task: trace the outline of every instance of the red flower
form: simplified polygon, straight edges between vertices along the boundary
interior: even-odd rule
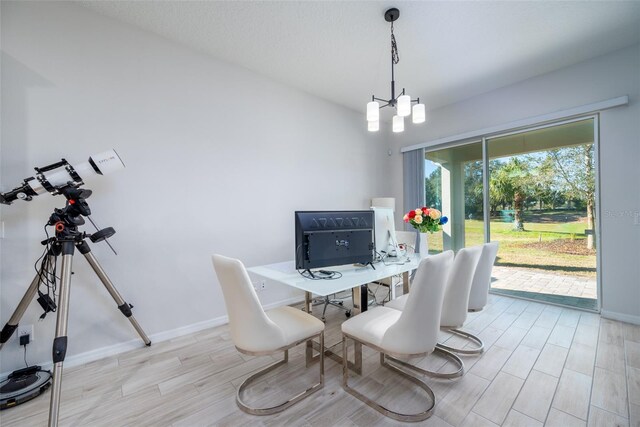
[[[413,219],[416,215],[416,214],[414,210],[413,210],[408,213],[409,219]]]
[[[422,209],[422,210],[425,216],[429,216],[429,209],[425,207],[423,208]]]

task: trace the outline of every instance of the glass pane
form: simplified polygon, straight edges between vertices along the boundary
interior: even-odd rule
[[[425,161],[425,206],[429,208],[434,208],[441,211],[443,215],[448,216],[442,209],[442,170],[441,165],[426,158]],[[443,231],[439,231],[429,235],[429,253],[432,254],[441,253],[443,250]]]
[[[500,242],[492,289],[505,293],[587,308],[596,308],[596,250],[594,244],[595,180],[593,119],[581,121],[492,139],[488,140],[490,183],[490,240]]]
[[[427,204],[432,203],[449,219],[449,223],[443,227],[443,231],[434,235],[432,248],[440,251],[450,249],[457,250],[466,246],[484,243],[483,208],[483,189],[482,146],[481,141],[461,146],[426,153],[425,174],[425,192]]]
[[[472,160],[464,163],[464,170],[465,182],[464,186],[465,208],[465,229],[464,233],[465,241],[465,246],[469,246],[478,245],[484,243],[484,227],[483,180],[483,164],[482,160]]]

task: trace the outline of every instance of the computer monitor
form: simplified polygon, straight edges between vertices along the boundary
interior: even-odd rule
[[[375,221],[375,243],[376,251],[380,257],[393,256],[397,256],[397,246],[398,242],[396,236],[393,208],[370,207],[374,213]]]
[[[317,268],[355,263],[370,264],[374,258],[374,212],[369,210],[361,211],[295,211],[295,263],[297,269],[307,270]]]

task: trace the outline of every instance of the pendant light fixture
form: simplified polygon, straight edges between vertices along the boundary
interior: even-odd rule
[[[416,124],[425,122],[426,116],[425,105],[420,103],[419,98],[413,101],[410,96],[405,93],[405,89],[396,97],[395,86],[394,66],[398,64],[399,60],[398,50],[394,34],[394,28],[393,23],[399,18],[399,10],[396,8],[391,8],[386,11],[384,15],[386,21],[391,23],[391,98],[388,100],[377,98],[373,94],[371,102],[367,103],[367,108],[366,113],[369,131],[379,131],[380,108],[390,107],[395,108],[397,114],[393,116],[392,127],[393,132],[400,132],[404,131],[404,118],[408,116],[412,115],[412,122]],[[384,105],[379,105],[381,101]]]

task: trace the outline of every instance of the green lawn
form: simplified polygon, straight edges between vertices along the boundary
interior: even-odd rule
[[[586,236],[584,232],[586,225],[586,218],[571,212],[526,212],[524,221],[525,231],[517,232],[512,230],[512,224],[496,219],[491,221],[491,241],[497,241],[501,244],[496,265],[541,269],[566,274],[595,277],[596,267],[596,261],[595,250],[590,251],[586,249]],[[471,246],[483,243],[483,221],[475,220],[465,220],[465,246]],[[442,232],[431,234],[429,241],[429,250],[435,252],[443,251]]]

